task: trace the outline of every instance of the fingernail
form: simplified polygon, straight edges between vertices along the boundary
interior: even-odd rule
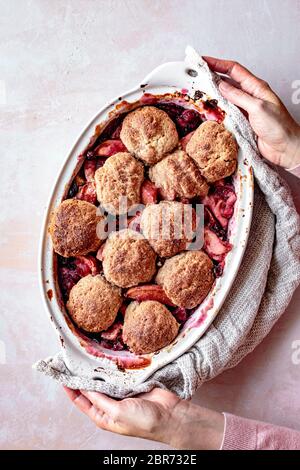
[[[225,91],[229,91],[231,89],[231,85],[226,82],[227,81],[221,80],[219,84],[219,88],[222,92],[222,90]]]

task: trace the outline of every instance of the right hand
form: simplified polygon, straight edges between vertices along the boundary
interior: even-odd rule
[[[300,164],[300,127],[294,120],[276,94],[274,93],[266,82],[258,78],[244,67],[236,62],[209,57],[204,57],[210,68],[215,72],[227,75],[220,83],[219,88],[222,95],[232,103],[239,107],[247,113],[250,124],[258,138],[258,147],[263,157],[275,164],[290,169]]]

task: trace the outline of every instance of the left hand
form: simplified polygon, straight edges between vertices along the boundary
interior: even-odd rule
[[[222,442],[224,419],[222,414],[194,405],[187,401],[179,399],[176,395],[170,392],[157,388],[148,393],[142,393],[136,397],[117,400],[98,392],[74,390],[64,387],[67,394],[76,407],[88,416],[98,427],[115,433],[159,441],[179,449],[219,449]]]

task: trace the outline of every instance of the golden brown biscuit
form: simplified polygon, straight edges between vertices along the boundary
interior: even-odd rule
[[[174,123],[165,112],[157,108],[150,106],[144,106],[133,111],[126,116],[123,122],[120,137],[124,144],[131,153],[142,160],[149,165],[155,164],[167,153],[173,150],[178,143],[178,134]]]
[[[192,136],[186,147],[186,151],[190,155],[200,168],[202,174],[210,184],[233,174],[236,169],[237,164],[238,146],[234,136],[225,127],[225,126],[214,121],[206,121],[199,126]]]
[[[150,169],[149,172],[150,179],[154,182],[156,187],[161,188],[167,193],[174,192],[177,196],[190,199],[196,196],[206,197],[209,187],[196,164],[183,150],[176,150],[164,158]]]
[[[105,276],[110,282],[120,287],[126,288],[150,281],[155,273],[156,269],[156,255],[149,243],[141,234],[129,229],[125,229],[111,234],[105,244],[103,252],[103,268]]]
[[[64,257],[68,257],[84,255],[90,252],[95,251],[99,248],[103,240],[99,239],[100,230],[97,232],[97,225],[101,222],[103,226],[105,219],[99,212],[96,206],[88,202],[74,199],[67,199],[58,206],[53,213],[50,224],[49,229],[53,244],[54,251]]]
[[[160,257],[170,257],[186,249],[188,243],[193,239],[196,227],[196,214],[192,206],[178,202],[163,201],[158,204],[149,204],[143,211],[141,217],[141,227],[143,234],[148,240],[151,246]]]
[[[92,276],[91,274],[84,277],[71,289],[69,299],[67,303],[67,308],[70,315],[73,320],[79,327],[88,332],[99,332],[105,330],[111,326],[115,319],[122,302],[121,290],[115,286],[113,286],[101,275]]]
[[[189,251],[179,254],[165,261],[164,265],[160,269],[156,277],[156,282],[162,286],[167,295],[175,305],[187,308],[192,308],[200,304],[208,294],[214,282],[213,268],[213,264],[209,257],[202,251]]]
[[[140,195],[141,187],[144,177],[144,169],[142,163],[137,161],[130,153],[124,152],[120,152],[108,158],[103,166],[95,172],[95,178],[97,198],[101,204],[109,213],[116,214],[126,213],[133,206],[140,202]]]
[[[170,344],[178,334],[179,325],[169,310],[162,304],[156,301],[145,301],[140,303],[136,302],[132,302],[126,309],[123,331],[123,340],[128,346],[130,350],[136,354],[143,354],[155,352]]]

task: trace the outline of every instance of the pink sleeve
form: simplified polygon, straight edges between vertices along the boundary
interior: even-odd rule
[[[288,169],[287,171],[292,174],[300,178],[300,165],[298,165],[298,166],[292,169]]]
[[[252,420],[247,419],[224,413],[225,421],[225,426],[222,446],[221,450],[300,450],[300,432],[290,429]]]

